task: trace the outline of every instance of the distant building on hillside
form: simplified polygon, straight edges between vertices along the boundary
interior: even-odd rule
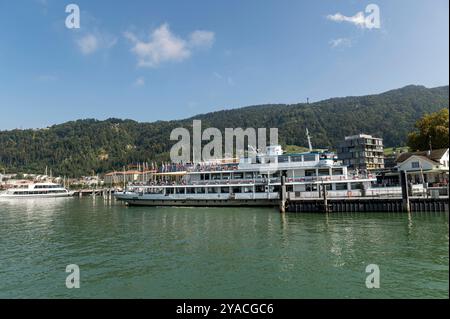
[[[384,169],[384,154],[383,139],[374,137],[366,134],[358,134],[360,135],[347,136],[344,141],[338,146],[337,151],[338,159],[342,161],[344,165],[351,169],[372,170]]]

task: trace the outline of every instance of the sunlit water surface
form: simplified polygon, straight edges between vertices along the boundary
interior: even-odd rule
[[[54,199],[0,200],[0,298],[11,298],[254,298],[448,298],[449,270],[449,219],[447,213],[418,213],[409,215],[396,213],[302,214],[279,214],[276,209],[249,208],[193,208],[129,207],[96,199]],[[70,264],[78,264],[81,272],[80,289],[66,289],[66,267]],[[366,266],[370,264],[377,264],[380,269],[380,289],[366,289]]]

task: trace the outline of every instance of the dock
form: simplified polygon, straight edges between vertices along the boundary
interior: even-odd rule
[[[112,196],[116,191],[116,189],[110,188],[101,188],[97,189],[83,189],[75,190],[73,196],[76,197],[81,197],[90,196],[95,197],[99,196],[107,198],[111,198],[114,196]]]
[[[296,200],[287,202],[286,212],[293,212],[297,213],[306,212],[312,212],[323,213],[327,212],[331,213],[340,212],[406,212],[402,198],[362,198],[327,199],[327,206],[325,206],[323,199],[318,199]],[[448,198],[409,198],[409,212],[449,212],[449,202]]]

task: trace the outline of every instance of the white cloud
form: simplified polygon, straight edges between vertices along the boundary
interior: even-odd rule
[[[353,16],[349,17],[344,15],[340,13],[337,13],[333,15],[328,15],[326,18],[329,20],[336,22],[347,22],[355,25],[359,27],[364,28],[366,27],[366,23],[364,13],[362,12],[358,12]]]
[[[197,30],[197,31],[192,32],[190,35],[190,39],[189,43],[191,47],[203,47],[207,48],[211,47],[214,41],[214,37],[215,37],[214,33],[210,31]]]
[[[343,47],[350,47],[352,46],[352,42],[351,39],[347,38],[336,38],[338,39],[333,39],[329,41],[329,43],[332,48]]]
[[[95,32],[85,34],[76,40],[75,42],[82,54],[87,55],[91,54],[95,52],[100,49],[108,49],[112,47],[117,43],[117,39],[105,33]]]
[[[87,34],[81,38],[76,41],[77,44],[81,52],[86,55],[90,54],[94,52],[98,49],[98,41],[96,37],[92,34]]]
[[[143,67],[156,67],[165,62],[179,62],[189,58],[192,54],[192,50],[201,47],[210,47],[214,40],[214,33],[209,31],[199,31],[199,30],[192,32],[187,40],[185,40],[172,33],[169,28],[168,24],[163,24],[152,32],[147,42],[140,40],[133,32],[125,32],[124,35],[133,45],[131,51],[138,57],[138,66]]]
[[[141,87],[145,85],[145,79],[143,77],[139,77],[135,80],[134,85],[134,86],[139,87]]]
[[[216,77],[218,79],[223,79],[223,77],[220,73],[216,72],[213,72],[214,77]]]

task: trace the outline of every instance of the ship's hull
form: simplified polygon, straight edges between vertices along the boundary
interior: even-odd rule
[[[30,198],[34,198],[32,199],[39,198],[56,198],[67,197],[71,197],[73,196],[73,192],[68,192],[70,193],[58,194],[41,194],[21,195],[14,195],[4,194],[0,194],[0,199],[11,199]]]
[[[193,207],[258,207],[277,206],[279,205],[279,201],[272,199],[260,199],[226,200],[194,199],[196,200],[175,200],[171,199],[165,200],[137,199],[118,199],[125,202],[130,206],[170,206]]]
[[[158,195],[143,195],[128,193],[119,193],[114,195],[117,200],[122,201],[131,206],[182,206],[205,207],[210,207],[215,206],[219,207],[260,206],[277,206],[279,203],[276,194],[268,195],[263,195],[261,193],[259,198],[254,195],[253,196],[249,194],[246,197],[241,195],[231,196],[228,194],[223,194],[195,196],[175,195],[170,196]]]

